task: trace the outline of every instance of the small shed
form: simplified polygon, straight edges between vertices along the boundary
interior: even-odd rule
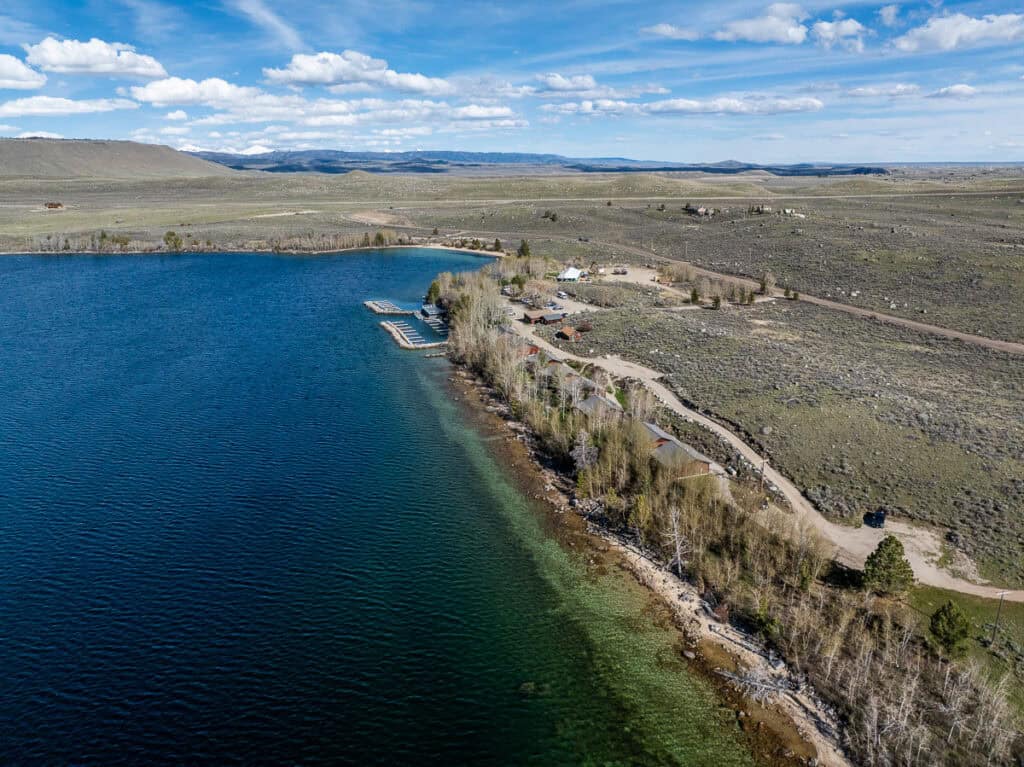
[[[560,338],[574,342],[581,340],[583,334],[575,328],[567,325],[562,327],[561,327],[557,334]]]
[[[546,325],[559,324],[565,317],[567,313],[561,312],[548,312],[544,313],[540,321]]]

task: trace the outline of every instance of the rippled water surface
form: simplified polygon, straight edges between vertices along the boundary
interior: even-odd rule
[[[360,303],[374,297],[414,303],[437,271],[478,268],[479,258],[437,251],[386,251],[304,258],[245,255],[0,257],[0,764],[705,764],[723,767],[751,759],[707,690],[680,666],[672,632],[651,622],[642,593],[622,575],[593,573],[544,533],[540,518],[514,490],[479,436],[465,425],[445,390],[447,363],[398,350]]]

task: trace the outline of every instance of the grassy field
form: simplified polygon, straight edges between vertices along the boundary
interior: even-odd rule
[[[1019,712],[1024,713],[1024,604],[1004,602],[999,619],[997,639],[994,645],[989,645],[999,608],[998,602],[927,587],[918,587],[911,592],[908,598],[911,605],[921,616],[922,633],[926,632],[931,614],[948,600],[952,600],[964,610],[972,623],[973,631],[967,646],[967,655],[987,669],[993,680],[1007,675],[1010,697]]]
[[[593,327],[575,353],[617,354],[666,373],[666,381],[680,397],[732,426],[797,483],[825,514],[856,525],[865,513],[879,508],[950,531],[951,554],[959,550],[978,563],[982,575],[1000,583],[1024,584],[1024,367],[1019,358],[851,317],[804,303],[780,301],[724,311],[609,309],[587,316]]]

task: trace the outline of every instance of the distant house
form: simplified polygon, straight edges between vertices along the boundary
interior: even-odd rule
[[[60,202],[45,202],[45,208],[50,209],[61,209],[65,206]]]
[[[558,324],[566,317],[567,313],[563,312],[546,312],[541,319],[541,322],[546,325]]]
[[[672,435],[653,423],[643,423],[650,437],[652,448],[652,455],[663,467],[674,468],[686,465],[692,466],[694,475],[714,474],[723,476],[725,472],[721,466],[689,445],[680,441]]]
[[[608,416],[617,417],[623,414],[623,408],[616,399],[607,396],[595,393],[584,399],[575,405],[576,409],[590,417],[597,416]]]
[[[566,267],[557,277],[558,282],[578,282],[583,275],[583,271],[574,267]]]
[[[557,334],[560,338],[574,342],[581,340],[583,334],[575,328],[569,325],[561,327]]]

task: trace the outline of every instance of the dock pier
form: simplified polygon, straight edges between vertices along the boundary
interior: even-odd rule
[[[365,306],[376,314],[381,315],[406,315],[410,316],[415,314],[415,311],[403,309],[399,307],[390,301],[382,300],[368,300],[363,302]]]
[[[392,337],[401,348],[411,350],[418,350],[438,348],[447,345],[447,340],[435,342],[427,342],[414,328],[404,321],[381,321],[381,325]]]

